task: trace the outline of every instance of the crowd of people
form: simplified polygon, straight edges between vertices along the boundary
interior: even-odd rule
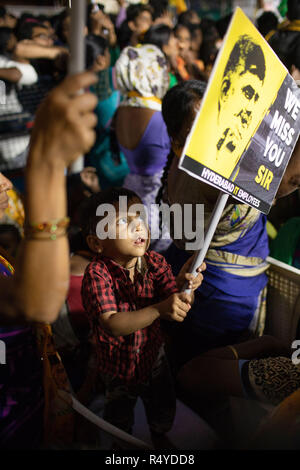
[[[86,72],[68,76],[71,18],[69,8],[51,17],[24,12],[18,19],[4,7],[0,7],[0,103],[0,343],[5,355],[0,356],[0,449],[98,448],[99,432],[78,417],[72,407],[72,394],[87,406],[99,395],[105,396],[103,418],[120,429],[132,434],[137,397],[142,397],[154,447],[162,449],[173,445],[165,438],[174,423],[177,397],[181,398],[211,424],[209,410],[230,396],[242,397],[277,406],[300,388],[300,368],[291,361],[291,352],[278,339],[262,334],[265,327],[269,241],[266,227],[267,217],[255,209],[230,198],[223,212],[203,263],[191,274],[193,252],[186,250],[186,235],[175,237],[176,223],[173,217],[168,225],[153,208],[154,204],[192,206],[191,225],[196,227],[197,205],[204,205],[204,230],[207,226],[220,192],[178,169],[178,162],[202,99],[232,15],[216,21],[203,17],[179,1],[176,13],[167,0],[153,0],[132,5],[120,0],[118,15],[108,15],[100,3],[87,4],[85,29],[79,32],[85,45]],[[296,81],[300,76],[300,1],[287,0],[287,16],[283,23],[273,12],[263,12],[255,24]],[[299,268],[300,216],[297,211],[270,246],[274,254],[281,250],[284,261]],[[297,142],[275,199],[290,195],[300,187],[300,146]],[[72,173],[71,166],[80,155],[84,155],[84,168],[78,173]],[[245,58],[241,55],[238,65],[246,70]],[[282,248],[292,233],[289,251]],[[299,446],[295,430],[293,444]]]

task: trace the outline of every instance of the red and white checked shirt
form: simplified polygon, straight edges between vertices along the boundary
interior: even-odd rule
[[[151,325],[128,335],[115,338],[103,329],[99,322],[100,315],[106,312],[114,311],[119,312],[136,311],[161,301],[178,291],[175,279],[170,267],[163,256],[153,251],[147,251],[144,256],[144,270],[143,274],[136,269],[133,283],[130,278],[129,271],[109,258],[99,255],[87,266],[82,285],[82,301],[97,340],[98,363],[100,373],[113,377],[117,377],[127,383],[137,383],[146,381],[150,377],[151,370],[163,341],[163,337],[159,319],[155,320]]]

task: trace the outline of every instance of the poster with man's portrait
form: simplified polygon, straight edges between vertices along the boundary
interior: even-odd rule
[[[267,43],[241,9],[237,7],[211,76],[200,108],[186,143],[178,166],[193,176],[230,194],[239,200],[252,206],[265,213],[269,211],[300,131],[300,91],[291,76]]]

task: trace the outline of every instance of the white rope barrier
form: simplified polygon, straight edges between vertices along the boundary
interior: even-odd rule
[[[120,439],[127,444],[137,449],[146,449],[153,450],[153,447],[143,441],[136,438],[116,427],[98,416],[83,405],[72,395],[73,409],[76,411],[103,431],[113,436],[118,439]]]

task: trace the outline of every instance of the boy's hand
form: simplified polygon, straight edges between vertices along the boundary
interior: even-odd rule
[[[201,266],[197,267],[196,271],[198,273],[196,277],[189,273],[189,269],[193,261],[193,259],[194,255],[188,259],[181,269],[176,279],[177,286],[179,290],[181,290],[185,282],[188,281],[188,288],[194,291],[195,290],[200,286],[203,280],[203,275],[200,273],[202,272],[206,269],[206,265],[204,261]]]
[[[160,313],[161,318],[169,321],[173,321],[182,322],[185,318],[187,314],[191,307],[192,299],[191,295],[183,292],[181,293],[176,293],[172,295],[165,300],[157,304],[158,309]]]

